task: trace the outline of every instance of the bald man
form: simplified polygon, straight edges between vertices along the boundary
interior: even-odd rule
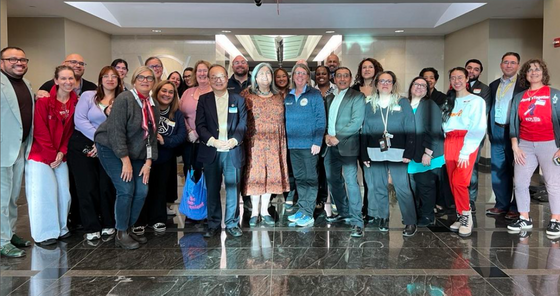
[[[340,65],[340,61],[338,56],[336,54],[332,53],[327,57],[326,64],[326,65],[329,69],[331,74],[331,82],[334,82],[334,74]]]
[[[75,73],[76,83],[74,90],[79,97],[83,92],[97,89],[97,85],[93,83],[82,78],[82,77],[85,72],[85,68],[86,64],[82,56],[74,53],[67,56],[61,64],[71,67]],[[54,85],[54,80],[50,79],[41,86],[37,97],[48,96],[50,91]],[[46,94],[40,91],[48,92]]]
[[[233,59],[232,63],[233,75],[229,78],[227,87],[228,91],[238,94],[252,84],[248,76],[249,70],[249,66],[244,56],[238,55]]]

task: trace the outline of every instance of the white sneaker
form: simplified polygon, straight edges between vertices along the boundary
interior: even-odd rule
[[[155,232],[164,232],[166,229],[166,225],[163,223],[156,223],[151,227],[153,228]]]
[[[461,216],[459,221],[460,221],[459,236],[464,237],[470,236],[472,232],[473,225],[473,221],[471,211],[463,211],[462,216]]]
[[[137,227],[132,227],[132,233],[138,235],[143,235],[145,232],[145,226],[135,226]]]
[[[114,234],[115,233],[115,229],[113,228],[103,228],[101,232],[101,235],[104,236],[109,236]]]
[[[90,241],[95,240],[97,240],[101,238],[100,232],[94,232],[92,233],[87,233],[86,236],[86,240]]]
[[[461,224],[460,221],[460,215],[457,215],[456,221],[451,225],[450,226],[450,230],[454,232],[458,232],[459,229]]]

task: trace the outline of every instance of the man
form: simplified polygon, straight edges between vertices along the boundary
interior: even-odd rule
[[[335,76],[335,72],[338,68],[340,65],[339,57],[336,54],[332,53],[327,57],[326,66],[329,68],[331,75],[330,81],[334,83]]]
[[[335,222],[345,219],[352,227],[351,237],[359,237],[363,236],[362,199],[357,179],[357,163],[360,149],[359,144],[359,132],[365,117],[365,96],[360,92],[349,88],[352,81],[351,71],[345,67],[339,67],[335,73],[335,80],[338,90],[326,97],[327,131],[323,147],[323,153],[328,185],[333,199],[340,214],[326,219],[330,222]]]
[[[249,66],[246,59],[243,56],[239,55],[233,59],[232,64],[232,68],[234,72],[228,81],[227,87],[228,91],[238,94],[252,84],[248,76],[249,70]]]
[[[23,49],[15,47],[6,47],[0,51],[1,59],[0,63],[1,77],[1,133],[2,137],[1,146],[1,169],[0,173],[1,185],[1,222],[0,253],[7,257],[25,257],[25,251],[18,248],[31,246],[31,242],[23,239],[15,234],[17,217],[17,207],[16,202],[20,192],[24,169],[24,160],[29,153],[33,135],[33,114],[34,106],[33,93],[29,83],[23,77],[28,69],[28,60]]]
[[[500,65],[503,75],[490,84],[491,101],[490,106],[488,128],[488,134],[491,145],[491,166],[492,188],[496,198],[496,202],[494,207],[486,210],[486,215],[498,215],[506,213],[505,219],[517,219],[519,216],[515,199],[512,199],[513,191],[513,173],[514,169],[513,165],[514,159],[509,133],[509,121],[511,102],[514,96],[527,89],[521,85],[519,77],[517,73],[519,67],[520,55],[514,52],[508,52],[503,55]]]
[[[153,56],[147,59],[146,58],[145,65],[153,70],[155,74],[156,80],[154,85],[157,85],[160,81],[161,83],[163,72],[163,64],[161,60],[157,57]]]
[[[193,87],[195,82],[194,81],[192,78],[192,77],[194,70],[192,67],[186,67],[183,73],[183,79],[188,88]]]
[[[466,62],[465,67],[468,73],[468,87],[468,91],[483,98],[486,103],[486,115],[488,115],[490,100],[490,91],[489,87],[485,84],[479,81],[479,77],[483,70],[483,66],[481,62],[477,59],[471,59]],[[476,213],[476,207],[475,203],[477,199],[478,193],[478,170],[480,155],[484,143],[484,139],[483,139],[478,150],[476,161],[473,170],[470,183],[469,188],[470,205],[472,213]]]
[[[208,228],[204,236],[208,238],[217,234],[221,228],[222,214],[220,192],[223,177],[225,182],[226,198],[225,223],[227,233],[235,237],[241,236],[242,232],[239,226],[239,218],[238,201],[241,176],[241,169],[244,165],[245,157],[242,141],[246,130],[247,111],[244,98],[239,95],[227,90],[227,71],[222,65],[213,65],[209,70],[209,80],[213,91],[200,97],[196,114],[196,129],[201,143],[198,154],[198,160],[204,164],[204,172],[207,184],[207,196]]]
[[[74,90],[79,97],[83,92],[97,89],[96,84],[82,78],[85,72],[85,68],[86,64],[82,56],[78,54],[69,54],[65,59],[62,65],[66,65],[72,68],[74,72],[76,80],[76,85]],[[43,84],[40,88],[40,90],[37,94],[38,98],[39,97],[49,96],[50,91],[54,85],[54,80],[50,79]]]

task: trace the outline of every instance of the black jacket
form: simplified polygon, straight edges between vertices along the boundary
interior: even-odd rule
[[[433,151],[432,157],[438,157],[443,155],[444,134],[442,128],[442,112],[435,102],[429,99],[425,100],[422,100],[418,106],[415,114],[416,136],[415,141],[414,156],[413,160],[418,163],[421,163],[425,148],[427,148]]]

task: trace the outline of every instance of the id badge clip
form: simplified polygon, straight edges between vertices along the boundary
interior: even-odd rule
[[[384,138],[388,148],[392,147],[391,146],[391,141],[390,139],[394,137],[393,135],[387,132],[386,131],[383,135],[383,139]]]

